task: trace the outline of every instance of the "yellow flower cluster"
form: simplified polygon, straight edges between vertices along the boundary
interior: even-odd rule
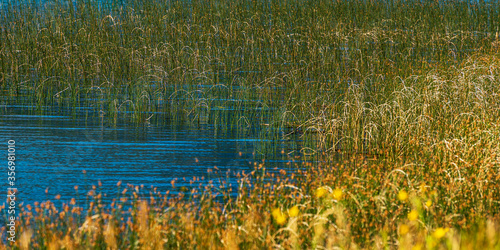
[[[274,208],[272,212],[272,216],[274,220],[278,225],[282,225],[285,224],[287,219],[285,214],[278,208]]]
[[[287,215],[280,210],[282,209],[276,208],[274,209],[273,209],[271,214],[274,221],[279,225],[283,225],[286,223],[287,219]],[[287,213],[289,217],[296,217],[299,215],[300,211],[297,205],[296,205],[288,209]]]
[[[449,228],[444,228],[440,227],[438,228],[433,232],[432,236],[437,239],[440,239],[446,235],[446,234],[449,230]]]
[[[317,189],[316,188],[315,197],[317,198],[321,198],[328,194],[329,192],[327,188],[325,187],[321,187]]]
[[[300,212],[298,207],[296,206],[291,207],[293,208],[288,209],[288,215],[291,217],[295,217],[299,215],[299,211]]]
[[[328,186],[324,186],[316,189],[315,193],[315,197],[319,199],[320,198],[322,198],[329,194],[331,192],[330,196],[335,200],[339,201],[343,199],[344,194],[342,190],[342,189],[337,188],[333,190],[333,192],[329,191],[331,190]]]
[[[342,190],[337,188],[337,189],[334,190],[332,194],[332,196],[335,200],[340,201],[343,197],[343,192]]]
[[[414,210],[413,210],[407,215],[409,216],[407,216],[410,221],[414,221],[418,219],[419,214],[418,211]]]

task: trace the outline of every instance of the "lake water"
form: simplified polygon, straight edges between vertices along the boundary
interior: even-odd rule
[[[123,184],[154,186],[163,193],[169,190],[174,193],[170,182],[177,178],[176,187],[190,187],[189,181],[196,177],[201,177],[194,185],[216,179],[221,175],[207,174],[207,170],[216,167],[224,174],[230,170],[230,182],[234,188],[237,180],[234,173],[253,170],[253,163],[265,159],[267,168],[290,168],[287,164],[299,154],[301,147],[300,137],[276,140],[259,138],[258,133],[250,132],[242,134],[235,132],[222,133],[209,124],[192,125],[188,124],[170,123],[142,125],[138,126],[118,120],[116,125],[108,123],[98,117],[93,116],[89,109],[65,109],[57,107],[46,107],[43,116],[31,111],[29,106],[0,104],[0,135],[3,151],[2,155],[7,156],[7,140],[15,140],[16,156],[16,186],[19,191],[17,198],[26,204],[49,199],[53,200],[56,195],[61,195],[63,202],[77,196],[83,199],[92,186],[101,181],[103,192],[114,198],[117,191],[116,183],[121,180]],[[5,180],[0,195],[5,195],[7,188],[7,169],[5,168]]]

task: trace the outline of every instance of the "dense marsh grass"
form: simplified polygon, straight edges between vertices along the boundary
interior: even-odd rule
[[[224,248],[228,249],[267,248],[301,249],[320,248],[353,248],[448,249],[471,248],[498,249],[500,245],[500,178],[500,144],[498,83],[500,66],[500,58],[493,55],[473,56],[457,68],[451,67],[444,71],[433,70],[419,76],[396,80],[401,87],[386,98],[390,100],[377,106],[359,101],[342,107],[354,115],[356,110],[368,114],[359,119],[383,121],[373,129],[383,129],[390,137],[378,138],[387,146],[372,154],[355,154],[351,152],[327,152],[323,163],[318,164],[289,162],[293,167],[288,170],[266,169],[265,161],[256,163],[254,172],[238,174],[238,187],[231,187],[224,173],[208,170],[220,178],[207,184],[196,178],[191,183],[200,183],[200,187],[175,195],[128,185],[124,190],[118,183],[119,194],[110,206],[101,202],[103,195],[95,185],[89,192],[90,207],[85,210],[74,201],[55,200],[22,207],[17,230],[20,236],[13,248],[26,249],[30,248],[71,249],[104,248],[116,249],[131,248],[151,249],[172,248]],[[318,117],[334,124],[314,122],[325,131],[337,130],[331,117]],[[351,118],[346,111],[337,124],[349,124]],[[333,161],[327,161],[334,153],[345,156]],[[350,90],[354,101],[362,90]],[[323,113],[334,112],[336,107],[327,107]],[[337,132],[325,132],[324,139]],[[232,195],[237,188],[237,196]]]
[[[178,197],[153,191],[149,194],[138,187],[127,187],[110,207],[100,204],[100,193],[94,188],[88,195],[95,200],[87,212],[69,200],[59,207],[56,202],[46,202],[23,209],[16,248],[178,248],[382,248],[499,248],[500,174],[500,90],[500,44],[499,35],[500,5],[497,1],[479,2],[454,1],[234,1],[230,3],[195,1],[129,1],[120,5],[100,5],[93,1],[69,2],[50,2],[39,8],[29,5],[10,6],[0,14],[0,85],[8,104],[21,100],[29,105],[92,106],[112,123],[119,116],[128,116],[137,123],[154,122],[159,111],[171,120],[215,124],[220,130],[260,128],[263,138],[301,133],[315,143],[310,152],[321,152],[322,163],[293,166],[288,170],[267,171],[264,164],[257,164],[254,173],[241,174],[236,198],[221,176],[220,185],[205,185]]]
[[[188,116],[191,120],[203,119],[224,124],[224,111],[231,110],[231,116],[257,118],[258,122],[282,127],[299,125],[305,120],[315,117],[322,107],[345,100],[347,90],[353,86],[363,85],[366,89],[384,95],[396,90],[393,79],[419,74],[430,68],[459,65],[461,61],[472,53],[498,51],[498,31],[499,7],[493,0],[486,3],[410,1],[272,1],[268,3],[241,1],[235,1],[230,4],[174,1],[127,1],[121,4],[107,5],[97,1],[48,2],[41,6],[28,4],[12,5],[2,11],[1,48],[1,88],[12,96],[27,96],[27,102],[41,106],[57,103],[73,106],[92,106],[103,111],[109,119],[124,111],[132,111],[131,117],[140,124],[157,112],[170,112],[173,120]],[[263,109],[269,116],[259,116]]]
[[[378,155],[352,155],[330,165],[306,166],[296,165],[297,170],[267,170],[264,163],[256,163],[254,172],[239,175],[238,192],[235,198],[222,172],[218,181],[175,196],[140,187],[126,186],[110,206],[105,206],[101,201],[103,195],[95,185],[88,193],[91,202],[88,211],[78,206],[75,201],[50,201],[21,208],[20,224],[17,230],[20,236],[14,248],[26,249],[30,248],[69,249],[105,248],[115,249],[132,248],[150,249],[173,248],[183,249],[188,248],[286,248],[302,249],[319,248],[381,248],[422,249],[475,248],[496,249],[500,248],[499,221],[500,201],[499,177],[500,147],[497,142],[500,135],[498,119],[492,120],[494,113],[483,113],[478,93],[472,91],[463,95],[471,95],[470,104],[479,106],[475,113],[464,113],[448,120],[442,119],[448,135],[441,138],[432,135],[441,131],[440,127],[428,127],[429,138],[421,136],[406,143],[418,152],[401,157],[383,157],[390,152],[382,152]],[[442,84],[452,88],[475,87],[494,97],[482,83],[488,82],[500,66],[489,56],[475,59],[472,65],[465,64],[460,73],[449,70],[455,76]],[[426,83],[428,77],[416,78],[415,83]],[[430,89],[430,93],[438,95],[443,89]],[[438,109],[442,104],[434,103],[427,108]],[[388,106],[396,109],[400,104],[392,101]],[[417,101],[422,97],[415,95],[413,101]],[[437,119],[436,113],[429,113]]]

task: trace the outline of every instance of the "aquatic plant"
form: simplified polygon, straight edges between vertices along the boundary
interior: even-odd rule
[[[380,102],[399,88],[393,78],[420,74],[432,68],[456,65],[473,53],[498,51],[498,5],[493,1],[469,4],[457,1],[435,2],[406,1],[310,1],[305,4],[300,1],[278,1],[262,2],[234,1],[230,4],[176,1],[126,1],[110,4],[105,1],[87,1],[69,2],[47,1],[42,4],[27,2],[7,5],[1,12],[0,72],[3,91],[21,102],[40,107],[55,104],[70,106],[90,106],[98,110],[112,122],[117,115],[128,116],[139,124],[147,121],[159,122],[154,117],[158,112],[169,114],[170,120],[189,119],[196,122],[205,121],[227,127],[239,128],[253,124],[266,124],[283,129],[300,127],[303,122],[320,114],[325,106],[351,100],[355,85],[378,93],[377,97],[367,96]],[[242,123],[240,117],[245,117],[249,122]]]
[[[301,134],[311,145],[301,154],[322,157],[316,164],[289,162],[290,169],[268,170],[264,162],[256,162],[252,173],[238,173],[238,187],[231,187],[223,173],[218,183],[201,184],[198,188],[163,194],[154,189],[148,194],[144,188],[127,186],[109,207],[102,203],[102,194],[94,187],[88,192],[89,206],[86,210],[74,201],[67,201],[60,207],[49,201],[21,207],[19,239],[12,248],[193,248],[322,248],[345,247],[438,248],[467,247],[498,248],[500,199],[498,172],[499,154],[499,36],[500,4],[496,1],[469,2],[465,1],[274,1],[262,2],[241,0],[223,4],[217,1],[130,1],[109,5],[94,1],[47,2],[41,6],[30,4],[9,5],[0,11],[0,81],[4,104],[23,103],[35,108],[48,105],[91,106],[112,123],[117,116],[126,116],[138,124],[166,122],[156,118],[163,114],[169,121],[213,124],[222,131],[258,129],[263,138],[281,138]]]

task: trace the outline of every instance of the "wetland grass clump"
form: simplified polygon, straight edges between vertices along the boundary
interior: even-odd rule
[[[211,183],[175,196],[128,186],[112,204],[105,206],[94,189],[88,194],[94,201],[86,211],[71,200],[59,208],[49,201],[21,208],[15,248],[108,248],[113,249],[136,248],[295,248],[424,248],[429,249],[472,248],[498,249],[500,245],[500,171],[500,118],[500,43],[499,36],[500,4],[496,1],[291,1],[285,2],[234,1],[230,3],[194,1],[126,1],[121,5],[107,5],[92,1],[48,2],[39,8],[29,4],[11,5],[0,14],[0,77],[4,103],[22,102],[33,107],[58,104],[73,107],[92,106],[111,122],[118,116],[128,116],[137,123],[156,122],[155,114],[167,114],[172,120],[214,124],[221,130],[262,128],[263,138],[271,128],[285,134],[301,134],[313,138],[317,152],[322,152],[322,163],[297,165],[291,161],[291,169],[267,171],[265,164],[257,164],[254,173],[240,173],[237,191],[233,191],[221,180],[221,186]]]
[[[41,4],[30,3],[10,4],[1,10],[0,78],[2,90],[10,96],[20,97],[25,104],[39,107],[57,104],[73,107],[89,106],[98,110],[112,122],[118,116],[126,116],[140,124],[158,112],[170,114],[173,119],[205,120],[209,122],[241,127],[239,117],[258,120],[250,124],[268,124],[279,128],[296,127],[321,113],[326,106],[349,100],[353,86],[363,85],[366,90],[376,93],[381,102],[399,87],[393,79],[419,75],[431,68],[445,68],[459,64],[472,53],[491,53],[498,50],[500,44],[498,36],[500,10],[496,1],[479,2],[453,1],[307,1],[268,2],[236,1],[229,3],[193,1],[123,1],[119,4],[93,0],[73,2],[46,1]],[[224,121],[228,116],[237,118]]]

